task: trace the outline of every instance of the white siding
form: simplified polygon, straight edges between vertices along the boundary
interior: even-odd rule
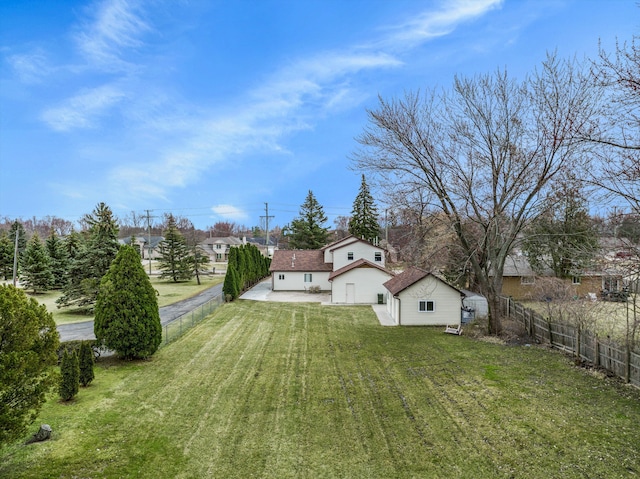
[[[272,287],[273,291],[305,291],[311,286],[319,286],[324,291],[331,291],[331,284],[328,280],[330,272],[280,272],[274,271],[272,274]],[[312,274],[312,282],[304,282],[304,278],[305,274]],[[280,279],[282,275],[285,279]]]
[[[400,299],[396,298],[387,290],[387,311],[390,315],[395,325],[398,325],[398,320],[400,312],[399,307],[400,309]]]
[[[461,295],[458,291],[432,276],[427,277],[406,289],[399,294],[400,302],[398,315],[401,315],[400,325],[452,325],[459,324],[461,320]],[[420,300],[434,301],[435,307],[434,312],[420,312],[418,309]]]
[[[324,263],[333,263],[333,254],[332,252],[335,248],[358,241],[356,237],[349,237],[333,244],[330,248],[325,249],[324,254]],[[334,268],[334,270],[338,268]]]
[[[331,298],[332,303],[347,303],[347,284],[354,284],[354,294],[353,304],[377,304],[378,300],[378,294],[383,294],[383,298],[386,297],[386,288],[382,285],[391,278],[391,275],[375,268],[365,267],[360,267],[342,274],[333,279],[331,289],[332,293]]]
[[[383,249],[361,241],[357,241],[340,247],[337,249],[333,249],[333,270],[335,271],[356,261],[362,258],[367,260],[381,267],[385,268],[385,262],[384,251]],[[375,252],[380,253],[380,261],[375,261]],[[353,259],[348,259],[348,253],[353,253]]]

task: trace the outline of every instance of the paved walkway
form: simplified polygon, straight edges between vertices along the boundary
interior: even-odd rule
[[[271,286],[271,277],[256,285],[250,290],[241,295],[240,299],[259,301],[284,302],[309,302],[320,303],[324,306],[331,306],[338,307],[347,305],[343,304],[335,304],[331,303],[330,293],[310,293],[298,291],[272,291]],[[376,314],[381,325],[384,326],[396,326],[386,309],[386,305],[375,304],[371,307]]]

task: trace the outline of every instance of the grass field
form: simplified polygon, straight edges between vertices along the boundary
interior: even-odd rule
[[[97,365],[95,383],[81,391],[73,404],[61,404],[54,397],[46,404],[32,432],[42,423],[49,423],[54,431],[53,440],[28,446],[12,445],[0,451],[0,477],[36,478],[350,478],[636,478],[640,472],[640,391],[574,367],[566,356],[538,347],[511,347],[442,333],[442,328],[381,328],[370,307],[331,307],[302,303],[263,303],[240,301],[221,306],[212,316],[145,362],[104,362]]]
[[[159,308],[196,295],[205,289],[220,283],[224,281],[224,275],[208,275],[200,277],[201,285],[198,285],[195,278],[189,281],[176,283],[165,280],[161,280],[154,276],[151,280],[153,286],[158,292],[158,300]],[[29,295],[46,306],[48,311],[52,313],[56,324],[61,324],[91,320],[93,319],[93,315],[83,313],[75,310],[75,308],[58,308],[55,302],[61,295],[60,291],[51,291],[41,294]]]

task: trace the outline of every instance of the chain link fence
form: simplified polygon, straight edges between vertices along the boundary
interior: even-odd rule
[[[165,345],[175,340],[183,335],[187,331],[215,311],[224,301],[223,293],[211,299],[205,303],[164,325],[163,326],[163,333],[162,344]]]

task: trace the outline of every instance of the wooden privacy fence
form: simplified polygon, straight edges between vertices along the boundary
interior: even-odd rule
[[[597,366],[605,369],[615,375],[636,386],[640,387],[640,354],[623,344],[608,338],[602,338],[588,330],[581,330],[571,324],[551,322],[538,313],[516,302],[512,298],[501,297],[501,308],[504,315],[523,324],[530,337],[572,354]]]

